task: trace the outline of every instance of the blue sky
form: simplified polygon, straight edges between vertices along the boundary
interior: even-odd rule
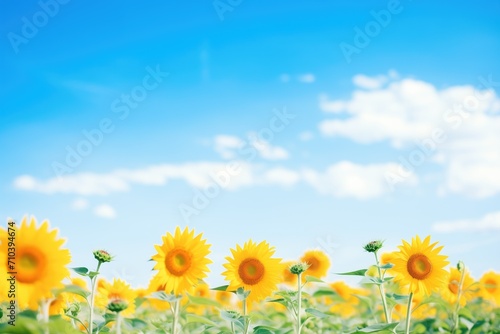
[[[498,258],[500,235],[500,101],[499,94],[500,80],[500,4],[491,1],[440,3],[425,1],[362,1],[352,2],[246,0],[242,1],[126,2],[40,1],[9,2],[1,12],[1,77],[0,148],[3,160],[0,184],[2,194],[1,217],[20,220],[26,213],[51,222],[67,240],[76,266],[92,266],[91,250],[104,247],[117,257],[104,271],[105,276],[125,277],[135,285],[146,285],[151,275],[149,258],[165,233],[186,224],[205,234],[212,246],[211,284],[221,283],[222,264],[231,247],[250,238],[269,241],[284,259],[298,258],[305,249],[324,248],[332,259],[332,272],[346,271],[370,264],[371,259],[360,247],[373,239],[386,239],[387,251],[418,233],[442,242],[452,264],[463,258],[476,278],[489,269],[500,270]],[[228,172],[232,166],[239,167],[222,190],[209,175]],[[192,203],[210,188],[218,193],[203,208]],[[358,51],[346,56],[346,44]]]

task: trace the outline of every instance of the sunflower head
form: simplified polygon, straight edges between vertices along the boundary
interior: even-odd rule
[[[156,263],[153,269],[158,270],[158,275],[159,283],[165,285],[165,290],[168,293],[180,294],[190,291],[201,280],[207,277],[208,265],[213,262],[207,257],[210,252],[210,245],[202,238],[202,234],[194,235],[194,230],[189,231],[186,227],[182,233],[178,226],[174,235],[168,233],[163,237],[163,245],[155,245],[157,252],[152,258]]]
[[[250,292],[247,299],[249,302],[258,301],[271,295],[275,291],[277,286],[282,280],[283,266],[280,259],[272,257],[275,251],[274,247],[270,247],[266,240],[258,244],[250,240],[241,247],[237,244],[236,249],[231,249],[232,257],[226,257],[227,263],[223,266],[227,269],[222,274],[229,283],[228,291],[234,291],[240,288]]]
[[[320,250],[309,250],[304,253],[300,260],[301,262],[305,263],[309,266],[302,276],[304,282],[307,276],[313,276],[317,278],[321,278],[325,277],[330,266],[330,262],[329,258],[327,254]]]
[[[468,300],[472,299],[472,285],[474,284],[474,280],[467,271],[464,272],[464,275],[461,287],[460,283],[462,279],[462,272],[456,268],[450,268],[445,286],[440,291],[443,298],[451,304],[456,304],[460,288],[462,290],[460,294],[460,305],[465,306]],[[462,267],[462,270],[467,270],[463,267]]]
[[[489,271],[482,276],[479,282],[480,288],[479,295],[484,298],[484,299],[494,303],[498,306],[500,306],[500,274],[493,271]]]
[[[120,279],[114,279],[112,283],[107,282],[103,282],[102,286],[98,290],[98,294],[96,298],[96,305],[107,309],[112,312],[122,312],[123,315],[130,315],[134,313],[135,309],[135,304],[136,292],[124,281]]]
[[[417,234],[410,244],[403,240],[403,244],[398,247],[400,252],[395,252],[393,262],[394,263],[393,272],[395,276],[395,281],[404,287],[408,286],[411,293],[422,293],[427,296],[433,291],[442,287],[446,283],[447,271],[444,269],[449,263],[446,256],[439,254],[443,246],[436,247],[437,243],[430,244],[430,236],[428,236],[422,241]]]
[[[66,240],[58,238],[56,229],[49,229],[49,223],[46,219],[38,226],[35,216],[28,219],[25,215],[19,227],[14,227],[16,254],[14,262],[17,275],[15,275],[16,284],[17,300],[20,308],[26,308],[37,309],[39,300],[51,298],[52,294],[51,290],[64,287],[62,281],[70,275],[67,266],[71,262],[70,251],[61,247]],[[9,234],[14,232],[0,228],[0,258],[4,259],[3,267],[0,271],[0,296],[5,294],[4,298],[7,299],[8,272],[12,271],[7,260],[8,256]]]

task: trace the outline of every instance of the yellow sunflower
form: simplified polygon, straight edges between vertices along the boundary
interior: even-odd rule
[[[158,278],[161,284],[165,284],[165,289],[168,293],[181,294],[190,290],[197,285],[199,281],[207,277],[208,265],[213,262],[206,257],[210,252],[210,245],[206,243],[206,239],[202,239],[202,234],[194,235],[194,230],[189,231],[187,227],[182,232],[178,226],[175,231],[175,236],[168,233],[162,238],[164,244],[155,246],[158,253],[151,258],[157,262],[153,269],[158,270]]]
[[[161,311],[170,309],[170,303],[156,298],[151,298],[151,294],[155,292],[165,292],[165,284],[162,283],[158,277],[158,275],[155,275],[150,281],[147,290],[146,298],[150,306],[155,309]]]
[[[448,275],[447,282],[447,286],[440,290],[443,299],[447,301],[451,304],[456,304],[457,300],[459,289],[460,282],[462,273],[456,268],[450,268]],[[465,306],[467,301],[471,300],[473,296],[472,291],[472,285],[474,284],[474,280],[467,271],[464,275],[462,286],[462,290],[460,298],[460,305]]]
[[[301,257],[300,261],[309,265],[308,269],[301,275],[304,282],[307,276],[313,276],[317,278],[321,278],[325,277],[330,266],[330,261],[328,255],[322,251],[318,250],[310,250],[305,252],[303,256]]]
[[[69,250],[61,248],[65,240],[57,237],[58,231],[55,229],[49,230],[49,222],[45,219],[39,227],[35,217],[31,217],[28,224],[28,219],[25,215],[20,225],[13,228],[7,224],[8,229],[0,228],[0,258],[4,260],[0,272],[0,293],[6,300],[10,285],[9,279],[14,277],[16,286],[16,296],[19,307],[24,308],[37,309],[39,301],[50,298],[52,294],[51,289],[63,288],[62,280],[70,275],[69,271],[66,266],[70,263],[71,259]],[[9,262],[9,252],[15,247],[15,258]],[[10,272],[17,272],[13,275],[7,273]]]
[[[135,311],[135,304],[136,292],[124,281],[120,279],[114,279],[112,283],[104,281],[101,287],[99,287],[95,302],[96,306],[107,309],[113,312],[118,312],[125,316],[132,315]]]
[[[226,270],[222,274],[229,283],[228,291],[234,291],[241,287],[246,291],[251,291],[247,299],[250,304],[255,301],[259,301],[269,296],[276,290],[277,286],[282,280],[283,266],[280,258],[273,258],[275,251],[274,247],[271,247],[265,240],[258,244],[250,240],[244,244],[242,249],[238,244],[235,249],[231,249],[232,257],[226,257],[227,262],[224,266]]]
[[[409,286],[409,291],[413,293],[422,293],[428,296],[432,291],[443,287],[446,282],[447,272],[444,268],[448,265],[447,256],[440,255],[443,246],[435,247],[437,243],[430,244],[430,236],[428,236],[422,241],[417,234],[410,244],[403,240],[403,245],[398,246],[400,252],[395,252],[393,272],[396,281],[403,287]]]
[[[490,301],[496,303],[497,306],[500,306],[500,274],[496,273],[493,271],[489,271],[482,276],[479,282],[480,284],[480,288],[479,295],[485,299]]]

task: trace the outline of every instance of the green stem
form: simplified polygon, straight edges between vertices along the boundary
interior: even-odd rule
[[[301,295],[302,291],[301,278],[301,274],[300,272],[297,276],[298,287],[297,302],[298,306],[296,314],[297,322],[296,334],[300,334],[301,330]]]
[[[93,333],[93,315],[94,311],[95,295],[95,291],[97,279],[97,274],[92,278],[91,279],[91,290],[89,306],[90,307],[89,316],[88,333],[91,334]],[[99,273],[100,265],[101,267],[102,262],[99,261],[97,266],[96,273]]]
[[[453,332],[455,333],[458,330],[459,326],[459,316],[460,304],[460,300],[462,293],[463,283],[465,275],[465,268],[462,268],[460,281],[459,283],[457,295],[456,308],[454,314],[454,328]]]
[[[408,334],[410,333],[411,312],[411,309],[413,297],[413,292],[411,292],[409,296],[406,318],[406,329],[405,333]]]
[[[248,332],[250,322],[247,318],[247,298],[244,298],[243,301],[243,314],[245,323],[245,327],[244,334],[247,334]]]
[[[116,315],[116,325],[115,323],[116,330],[116,334],[121,334],[121,328],[122,318],[120,313],[119,311]]]
[[[377,252],[374,252],[379,277],[382,281],[382,283],[378,286],[382,301],[383,305],[384,313],[387,324],[391,322],[391,316],[389,313],[386,298],[384,284],[383,280],[384,276],[381,271],[378,257]]]
[[[173,318],[172,329],[172,334],[177,334],[178,332],[180,333],[179,315],[180,305],[180,301],[179,299],[174,302]]]
[[[42,321],[44,324],[44,332],[45,334],[49,334],[49,330],[48,326],[49,322],[49,312],[51,301],[49,298],[48,300],[44,300],[40,303],[41,311]]]

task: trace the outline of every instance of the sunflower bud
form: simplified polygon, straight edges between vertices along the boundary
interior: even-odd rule
[[[291,266],[290,267],[289,269],[292,274],[298,275],[306,271],[309,267],[309,265],[305,263],[301,262],[302,263],[298,263]]]
[[[101,263],[110,262],[112,259],[112,257],[107,251],[103,250],[97,250],[93,252],[95,259]]]
[[[464,265],[463,261],[459,261],[457,264],[457,271],[458,269],[461,273],[463,271],[465,266]]]
[[[106,308],[112,312],[116,312],[116,313],[120,312],[124,310],[128,307],[128,302],[121,299],[117,299],[110,301],[106,307]]]
[[[377,252],[383,245],[383,241],[377,240],[370,242],[363,247],[367,252]]]

